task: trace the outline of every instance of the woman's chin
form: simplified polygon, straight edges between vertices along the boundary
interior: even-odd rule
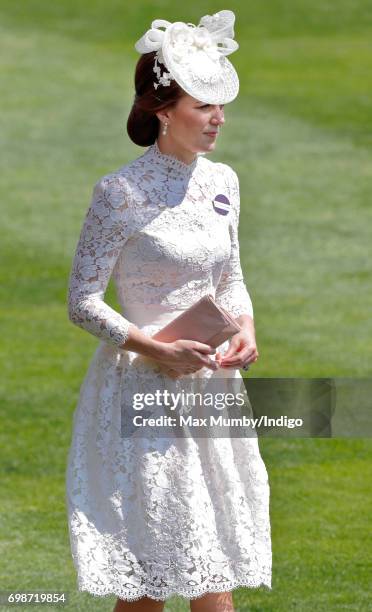
[[[216,145],[216,141],[213,141],[208,144],[204,145],[201,151],[206,153],[214,150]]]

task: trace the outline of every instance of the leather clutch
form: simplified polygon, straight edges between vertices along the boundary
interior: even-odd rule
[[[151,338],[164,342],[172,342],[178,339],[184,339],[195,340],[209,345],[214,348],[216,348],[236,333],[241,330],[241,327],[225,309],[218,305],[211,294],[207,294],[200,299],[164,327],[154,334]]]

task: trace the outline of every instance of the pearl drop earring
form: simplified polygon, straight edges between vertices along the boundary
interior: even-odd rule
[[[167,134],[167,130],[168,124],[169,123],[165,122],[163,127],[162,134],[165,136]]]

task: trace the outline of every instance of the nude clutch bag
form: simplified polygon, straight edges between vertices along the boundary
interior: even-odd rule
[[[225,309],[218,305],[211,294],[207,294],[153,335],[152,338],[163,342],[172,342],[178,339],[184,339],[195,340],[209,345],[214,348],[216,348],[236,333],[241,330],[241,327]]]

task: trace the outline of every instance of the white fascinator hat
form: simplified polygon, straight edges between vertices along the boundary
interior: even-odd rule
[[[155,91],[160,86],[169,86],[172,79],[188,94],[200,101],[210,104],[224,104],[232,101],[238,95],[239,87],[239,80],[235,69],[226,56],[230,54],[240,47],[234,39],[234,30],[235,14],[229,10],[222,10],[211,16],[207,15],[201,18],[197,26],[191,23],[177,22],[172,23],[168,21],[159,19],[153,21],[150,29],[135,43],[135,49],[142,54],[156,51],[153,71],[156,75],[154,85]],[[162,74],[158,61],[167,69]]]

